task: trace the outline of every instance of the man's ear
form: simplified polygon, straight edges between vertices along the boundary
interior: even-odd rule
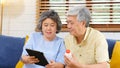
[[[86,27],[86,21],[82,21],[82,23],[81,21],[82,25]]]

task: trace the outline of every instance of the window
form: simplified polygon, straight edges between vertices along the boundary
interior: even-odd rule
[[[45,1],[38,0],[37,3],[37,8],[38,6],[37,11],[37,21],[41,13],[42,12],[49,9],[53,9],[57,11],[59,14],[62,21],[63,26],[62,27],[62,31],[67,31],[66,22],[65,23],[66,19],[66,13],[68,9],[72,6],[84,6],[88,7],[91,12],[92,18],[90,24],[90,26],[97,29],[101,31],[120,31],[120,1],[116,0],[43,0]]]
[[[2,24],[3,12],[3,1],[1,0],[0,3],[0,36],[2,33]]]

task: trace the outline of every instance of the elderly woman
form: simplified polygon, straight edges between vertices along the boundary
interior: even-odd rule
[[[53,10],[49,10],[44,12],[43,12],[40,17],[39,24],[38,22],[37,28],[42,32],[38,32],[32,33],[30,37],[23,50],[22,58],[20,59],[24,62],[22,63],[25,63],[24,68],[46,68],[44,67],[49,68],[63,68],[64,66],[64,56],[65,50],[64,41],[63,39],[56,36],[56,33],[59,33],[61,29],[61,21],[57,13],[58,12],[56,12]],[[49,63],[49,64],[45,66],[38,65],[34,64],[40,62],[40,60],[39,60],[33,56],[29,56],[25,49],[28,49],[26,48],[38,51],[43,52],[45,56]]]

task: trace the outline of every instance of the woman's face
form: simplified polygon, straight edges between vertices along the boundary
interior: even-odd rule
[[[54,39],[56,35],[57,27],[57,25],[52,19],[48,18],[44,20],[42,24],[42,30],[43,34],[46,39]]]

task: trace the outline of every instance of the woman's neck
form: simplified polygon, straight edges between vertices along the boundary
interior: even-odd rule
[[[44,39],[47,41],[51,41],[55,39],[54,38],[57,36],[51,37],[45,37],[44,35]]]

